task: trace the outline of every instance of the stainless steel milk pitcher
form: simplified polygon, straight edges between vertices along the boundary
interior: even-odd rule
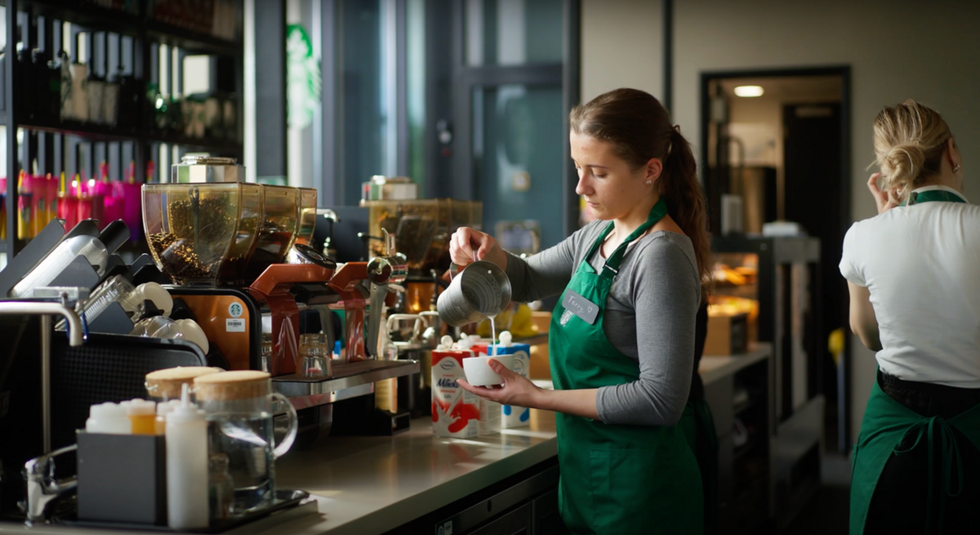
[[[440,318],[450,326],[456,327],[494,317],[506,308],[511,300],[512,290],[510,281],[505,272],[495,264],[487,261],[478,261],[470,264],[456,275],[456,264],[450,266],[451,283],[448,288],[440,294],[437,303],[437,308]]]

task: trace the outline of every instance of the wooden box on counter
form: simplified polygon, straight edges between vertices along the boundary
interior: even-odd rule
[[[530,365],[529,378],[534,379],[551,380],[548,346],[546,339],[544,343],[536,344],[532,345],[530,349]],[[539,333],[548,333],[551,320],[551,312],[532,311],[532,321]]]
[[[744,313],[717,313],[709,315],[705,344],[703,354],[718,356],[742,354],[748,351],[748,315]]]

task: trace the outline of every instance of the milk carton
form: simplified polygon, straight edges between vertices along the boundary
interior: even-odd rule
[[[431,375],[432,393],[432,408],[433,429],[436,436],[463,438],[476,437],[479,433],[480,409],[480,397],[463,390],[457,383],[458,379],[466,379],[461,359],[475,355],[466,341],[454,345],[451,337],[444,335],[440,344],[432,353]]]
[[[501,404],[481,397],[479,400],[480,413],[479,424],[479,433],[481,436],[499,434],[501,429],[502,421],[501,413],[502,413]]]
[[[529,344],[512,343],[512,335],[508,330],[500,333],[500,343],[488,349],[495,355],[514,354],[514,372],[526,378],[529,378],[530,362],[530,348]],[[501,408],[502,412],[501,424],[502,428],[510,428],[524,426],[529,424],[530,412],[528,408],[503,404]]]

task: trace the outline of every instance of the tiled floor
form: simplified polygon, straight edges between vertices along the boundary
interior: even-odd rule
[[[849,489],[851,468],[849,459],[841,456],[825,456],[822,460],[822,487],[799,514],[794,521],[783,533],[787,535],[817,535],[846,534],[848,527]]]

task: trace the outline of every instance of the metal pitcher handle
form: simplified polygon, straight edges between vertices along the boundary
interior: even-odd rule
[[[298,417],[295,409],[287,397],[278,392],[272,392],[272,397],[280,403],[285,405],[287,416],[290,422],[290,428],[283,440],[276,446],[273,452],[274,458],[277,459],[289,451],[295,440],[298,429]]]
[[[459,266],[455,263],[451,263],[449,269],[450,281],[451,283],[453,278],[457,275],[459,270]],[[470,264],[481,261],[481,259],[477,257],[477,251],[473,250],[473,260]]]

